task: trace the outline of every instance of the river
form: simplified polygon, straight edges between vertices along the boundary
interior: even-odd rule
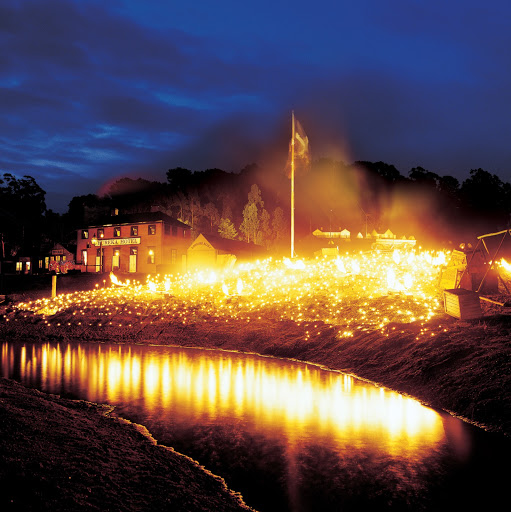
[[[67,397],[115,405],[119,415],[146,426],[159,443],[170,446],[197,460],[208,469],[224,478],[230,488],[240,492],[248,504],[261,511],[416,510],[457,510],[481,507],[496,511],[501,500],[508,500],[510,442],[504,437],[485,432],[449,415],[424,406],[414,400],[342,373],[325,370],[310,364],[221,351],[156,346],[64,343],[1,343],[0,348],[1,376],[16,380],[27,386]]]

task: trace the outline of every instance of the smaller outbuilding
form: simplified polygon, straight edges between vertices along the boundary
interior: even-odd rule
[[[250,261],[266,257],[268,253],[264,247],[241,241],[228,239],[212,235],[206,235],[201,233],[195,239],[189,247],[187,251],[187,270],[192,270],[204,268],[220,269],[229,268],[238,262]]]

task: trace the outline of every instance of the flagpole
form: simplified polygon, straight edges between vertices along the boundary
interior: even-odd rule
[[[295,134],[295,126],[294,109],[292,112],[292,127],[291,150],[291,258],[295,257],[294,256],[294,177],[295,167],[294,156]]]

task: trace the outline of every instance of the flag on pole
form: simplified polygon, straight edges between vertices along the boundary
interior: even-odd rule
[[[305,174],[310,168],[311,163],[309,141],[301,124],[295,118],[294,123],[294,152],[292,147],[293,141],[293,136],[291,139],[289,146],[288,159],[286,165],[286,173],[289,178],[291,177],[291,163],[294,155],[294,171],[295,175]]]

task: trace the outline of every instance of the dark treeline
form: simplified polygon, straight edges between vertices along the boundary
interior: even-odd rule
[[[77,229],[98,223],[115,208],[124,213],[161,211],[190,225],[195,235],[201,232],[239,239],[263,245],[278,252],[288,245],[290,214],[290,181],[282,171],[251,164],[234,174],[216,168],[193,172],[182,167],[167,170],[165,182],[123,178],[112,184],[104,197],[91,194],[71,198],[66,214],[59,215],[46,208],[45,193],[29,175],[19,179],[7,173],[0,180],[0,258],[5,259],[19,255],[32,255],[57,242],[74,243]],[[398,236],[414,236],[425,243],[457,244],[462,241],[473,240],[477,235],[508,228],[511,212],[511,185],[483,169],[473,169],[462,183],[452,176],[442,176],[421,167],[413,167],[405,177],[390,163],[360,161],[347,164],[326,159],[315,161],[308,173],[297,177],[295,183],[296,239],[308,235],[317,228],[327,231],[350,230],[353,234],[391,229]]]

